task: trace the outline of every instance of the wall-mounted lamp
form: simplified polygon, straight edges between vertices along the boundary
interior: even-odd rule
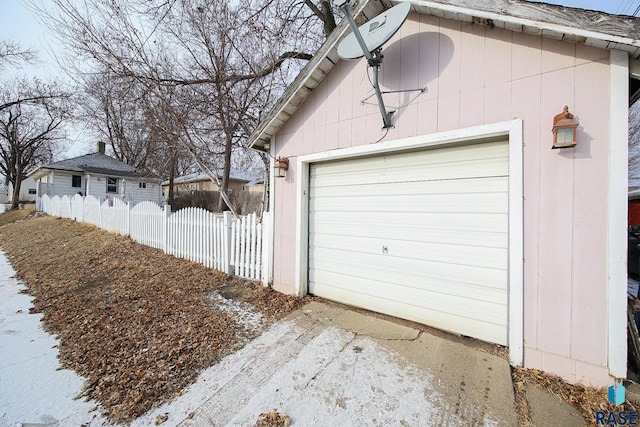
[[[553,133],[553,149],[566,148],[574,147],[576,144],[576,130],[579,123],[574,118],[573,114],[569,113],[568,106],[564,105],[563,112],[554,117],[554,122],[552,131]]]
[[[274,167],[274,176],[278,178],[282,178],[286,177],[286,171],[288,170],[289,164],[289,159],[287,158],[282,157],[278,157],[275,162]]]

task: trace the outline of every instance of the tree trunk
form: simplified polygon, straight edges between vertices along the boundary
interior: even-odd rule
[[[227,133],[226,140],[224,155],[224,163],[222,180],[221,184],[222,188],[218,190],[222,193],[223,192],[228,195],[228,191],[230,174],[231,165],[232,145],[232,141],[231,137],[229,133]],[[218,211],[221,212],[230,208],[226,204],[221,196],[218,203]]]
[[[16,209],[18,209],[20,201],[20,193],[22,181],[22,173],[18,172],[16,175],[13,186],[12,203],[10,208],[11,210]]]
[[[174,204],[174,182],[176,165],[175,158],[175,153],[171,153],[170,162],[169,187],[168,185],[168,204],[171,206],[175,205]]]
[[[323,24],[325,36],[328,37],[331,33],[337,26],[335,20],[331,6],[329,1],[321,1],[321,5],[322,15],[321,17]]]

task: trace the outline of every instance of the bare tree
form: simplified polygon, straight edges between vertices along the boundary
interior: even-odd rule
[[[69,95],[63,95],[56,87],[44,85],[38,81],[18,80],[7,84],[8,88],[2,92],[4,104],[12,104],[5,99],[16,99],[27,98],[33,101],[14,103],[0,111],[0,171],[6,176],[7,180],[13,187],[12,210],[18,207],[21,185],[25,172],[43,163],[50,162],[56,152],[58,142],[66,137],[61,127],[69,115],[69,107],[66,102]]]
[[[152,125],[145,112],[145,95],[135,83],[129,79],[123,80],[106,73],[99,73],[85,78],[84,83],[84,96],[81,103],[82,109],[81,117],[88,125],[97,138],[108,143],[112,148],[116,158],[136,168],[146,168],[149,158],[154,152],[152,137]]]
[[[0,40],[0,71],[9,66],[17,66],[22,63],[30,63],[34,61],[36,57],[35,53],[31,49],[22,49],[17,42],[10,40]]]
[[[224,204],[233,209],[227,194],[233,150],[239,147],[258,121],[335,26],[334,12],[329,0],[311,1],[248,0],[244,2],[205,2],[194,0],[88,0],[79,3],[72,0],[54,0],[54,13],[36,5],[46,24],[62,38],[72,56],[69,60],[70,69],[78,74],[97,69],[108,72],[120,82],[129,80],[141,85],[154,103],[152,111],[162,110],[164,119],[155,121],[160,132],[188,150],[196,163],[217,185],[221,193],[221,209]]]

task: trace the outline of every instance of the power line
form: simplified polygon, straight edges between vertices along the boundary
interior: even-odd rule
[[[626,9],[630,6],[632,0],[621,0],[620,6],[616,9],[616,14],[624,14]]]

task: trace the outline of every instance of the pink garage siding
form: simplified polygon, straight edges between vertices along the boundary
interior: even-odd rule
[[[385,137],[386,141],[520,118],[524,124],[524,366],[559,374],[570,381],[585,381],[600,385],[609,383],[607,364],[607,235],[609,112],[609,51],[576,44],[423,15],[412,15],[400,31],[385,47],[381,84],[384,90],[427,86],[428,92],[385,95],[386,106],[398,109],[393,118],[396,126]],[[275,155],[290,157],[290,167],[286,180],[275,180],[274,288],[289,293],[295,292],[296,156],[376,142],[384,136],[380,114],[373,98],[363,106],[359,101],[372,93],[364,60],[339,62],[276,136]],[[552,118],[567,104],[580,122],[577,148],[565,150],[550,150]]]

